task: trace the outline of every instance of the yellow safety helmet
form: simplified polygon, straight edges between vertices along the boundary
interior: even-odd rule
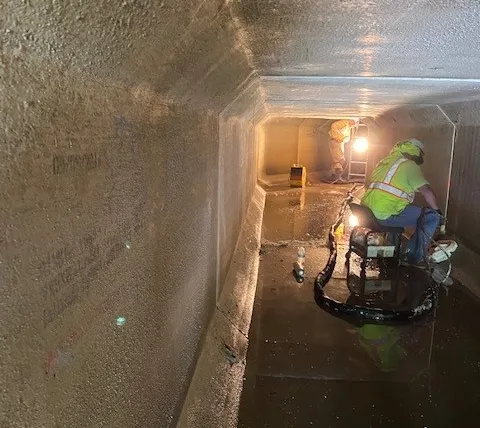
[[[424,146],[422,142],[414,138],[404,140],[397,142],[393,149],[392,148],[392,153],[398,152],[400,153],[409,154],[413,156],[417,156],[419,157],[423,155],[424,151]]]

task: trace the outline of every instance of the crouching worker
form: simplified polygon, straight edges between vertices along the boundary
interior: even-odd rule
[[[414,265],[421,265],[425,259],[426,250],[442,218],[435,196],[428,182],[425,178],[420,167],[423,163],[424,154],[422,142],[416,139],[410,139],[398,142],[387,157],[379,163],[366,183],[366,191],[362,199],[361,203],[372,211],[380,224],[385,226],[394,227],[415,228],[415,232],[408,243],[407,256],[407,263]],[[421,193],[430,208],[422,208],[412,205],[416,192]]]

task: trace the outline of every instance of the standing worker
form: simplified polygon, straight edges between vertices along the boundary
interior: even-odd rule
[[[422,142],[414,138],[398,142],[393,148],[388,156],[381,161],[374,170],[371,176],[365,185],[366,191],[360,204],[369,207],[381,225],[392,227],[415,227],[415,232],[408,243],[407,258],[408,263],[414,265],[422,264],[425,259],[426,250],[443,216],[440,211],[434,194],[420,167],[424,160],[424,147]],[[421,193],[430,208],[422,208],[412,205],[416,192]]]
[[[350,141],[352,128],[358,127],[359,123],[359,118],[351,119],[339,120],[332,123],[329,132],[329,146],[332,159],[331,166],[329,173],[332,180],[338,180],[342,175],[345,163],[344,145]]]

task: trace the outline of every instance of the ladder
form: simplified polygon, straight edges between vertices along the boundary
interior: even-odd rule
[[[347,169],[348,175],[348,180],[351,181],[365,182],[367,177],[368,153],[368,148],[363,152],[358,152],[352,147],[356,137],[368,137],[368,130],[367,126],[363,124],[359,124],[358,129],[352,133],[349,150],[348,163]]]

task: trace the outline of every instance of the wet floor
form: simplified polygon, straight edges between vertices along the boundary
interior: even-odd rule
[[[456,282],[447,293],[440,293],[439,306],[432,315],[413,325],[395,326],[381,326],[354,324],[328,314],[318,307],[313,298],[313,284],[316,274],[325,265],[328,255],[325,236],[337,213],[347,188],[327,185],[303,190],[287,190],[271,192],[267,195],[263,229],[263,243],[256,299],[250,333],[250,344],[238,425],[245,428],[268,427],[429,427],[480,426],[480,342],[478,338],[480,319],[480,301]],[[386,285],[382,293],[385,305],[404,307],[415,304],[422,292],[425,283],[419,275],[410,281],[398,281]],[[346,274],[341,251],[329,292],[339,299],[348,300]],[[298,245],[306,245],[307,256],[306,277],[304,284],[298,284],[292,276],[291,269]]]

